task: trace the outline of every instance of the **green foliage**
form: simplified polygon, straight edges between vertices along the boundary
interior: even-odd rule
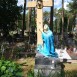
[[[63,31],[66,32],[71,32],[73,28],[73,26],[75,23],[75,19],[72,12],[69,11],[71,10],[65,10],[64,8],[64,22]],[[58,34],[60,31],[60,35],[62,31],[62,8],[58,9],[60,10],[54,9],[54,12],[55,16],[54,14],[55,18],[55,22],[54,22],[56,26],[55,28],[58,29],[54,31],[57,31]]]
[[[77,14],[77,0],[73,0],[69,3],[68,7],[70,8],[70,12],[72,12],[74,14],[72,15]]]
[[[25,23],[28,24],[25,26],[29,26],[32,30],[32,27],[35,27],[36,29],[36,21],[35,16],[36,18],[35,9],[36,8],[31,8],[30,10],[26,15],[26,21],[29,21]]]
[[[22,70],[20,65],[12,61],[0,60],[0,77],[22,77]]]
[[[69,16],[71,18],[72,17],[71,21],[70,21],[71,22],[70,25],[73,26],[74,25],[75,26],[76,23],[76,20],[75,20],[77,15],[77,0],[72,0],[68,5],[69,8],[69,13],[71,13],[71,15]],[[73,25],[71,25],[71,23],[73,24]],[[72,21],[72,22],[71,22]]]
[[[15,21],[22,16],[19,15],[21,15],[20,12],[21,14],[22,8],[21,6],[17,6],[17,4],[18,0],[0,0],[0,29],[2,29],[5,35],[8,34],[9,30],[10,30],[14,29],[16,25]]]
[[[43,14],[44,14],[43,19],[44,19],[43,23],[44,21],[44,24],[49,24],[49,22],[48,22],[50,18],[50,12],[45,11]]]
[[[29,70],[27,74],[28,77],[34,77],[34,71],[33,70]]]
[[[20,58],[22,55],[23,52],[24,54],[25,48],[20,46],[21,47],[15,47],[14,51],[13,49],[14,52],[13,53],[16,58]]]
[[[65,71],[66,77],[77,77],[77,70],[73,70],[75,71]]]
[[[22,29],[22,20],[20,21],[18,21],[18,28]]]

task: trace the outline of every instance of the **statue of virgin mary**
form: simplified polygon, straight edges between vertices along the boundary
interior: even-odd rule
[[[43,45],[38,45],[37,48],[38,52],[47,57],[58,57],[57,53],[55,51],[54,42],[54,38],[53,33],[49,28],[47,24],[45,24],[43,30],[42,35]]]

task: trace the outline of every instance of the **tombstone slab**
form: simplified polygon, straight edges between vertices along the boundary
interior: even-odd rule
[[[61,68],[60,62],[59,58],[52,57],[48,58],[50,57],[46,57],[39,53],[37,53],[35,59],[35,64],[34,71],[35,77],[37,77],[39,75],[46,77],[48,77],[50,75],[52,77],[54,76],[52,75],[56,75],[56,73],[60,74]]]

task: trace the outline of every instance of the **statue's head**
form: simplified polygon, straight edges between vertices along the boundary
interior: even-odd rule
[[[49,28],[47,24],[45,24],[44,27],[44,32],[47,32]]]

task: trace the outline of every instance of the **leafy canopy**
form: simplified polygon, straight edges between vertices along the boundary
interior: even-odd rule
[[[10,22],[11,24],[11,22],[15,22],[20,16],[21,10],[22,12],[22,7],[21,6],[17,6],[17,4],[18,0],[0,0],[0,29],[1,27],[4,31],[4,26],[5,28],[9,28],[9,26],[11,26]],[[15,23],[13,23],[13,24],[14,24]],[[7,25],[8,25],[8,26],[7,27]],[[12,25],[12,26],[13,26],[14,25]]]

